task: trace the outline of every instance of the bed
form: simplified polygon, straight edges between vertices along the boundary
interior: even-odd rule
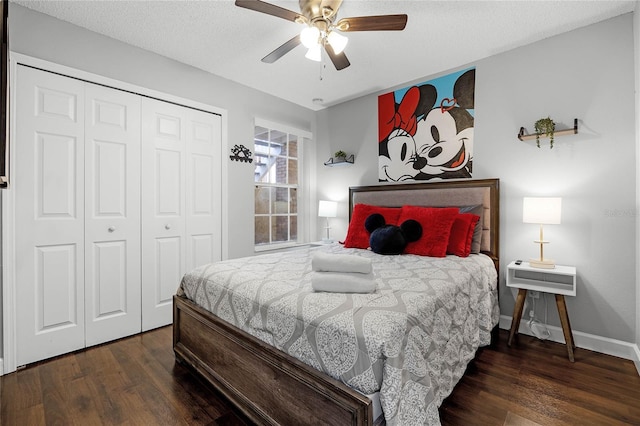
[[[174,299],[174,350],[177,361],[186,364],[210,383],[256,424],[321,424],[344,425],[403,424],[439,424],[437,408],[458,381],[478,347],[488,344],[499,315],[497,300],[497,273],[499,262],[499,181],[495,179],[433,182],[421,184],[382,185],[351,187],[349,197],[351,211],[359,204],[395,207],[406,205],[437,207],[482,206],[480,254],[457,260],[454,256],[435,258],[414,255],[382,256],[360,248],[346,249],[338,244],[226,261],[198,268],[185,276]],[[316,293],[309,287],[310,259],[317,250],[332,254],[343,253],[372,259],[378,284],[375,294]],[[451,290],[432,274],[443,274],[474,280],[463,293]],[[435,307],[433,318],[424,326],[417,321],[423,308],[417,305],[418,300]],[[394,311],[399,300],[409,308],[410,315]],[[207,286],[216,276],[225,283],[218,287]],[[464,300],[464,308],[443,309]],[[424,290],[416,276],[431,284]],[[386,335],[389,341],[379,340],[377,334]],[[336,310],[347,305],[347,310]]]

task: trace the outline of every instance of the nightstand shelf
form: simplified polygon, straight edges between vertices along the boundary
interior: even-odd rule
[[[543,269],[531,267],[527,262],[517,265],[513,262],[507,266],[507,286],[529,290],[572,296],[576,296],[576,267],[562,266],[558,265],[552,269]]]
[[[563,266],[557,265],[552,269],[543,269],[531,267],[528,262],[523,262],[519,265],[512,261],[507,267],[506,286],[519,289],[514,310],[508,344],[510,346],[515,335],[517,334],[527,293],[527,291],[536,291],[554,294],[559,315],[567,347],[568,356],[571,362],[574,362],[574,354],[575,344],[567,311],[564,296],[576,296],[576,268],[571,266]]]

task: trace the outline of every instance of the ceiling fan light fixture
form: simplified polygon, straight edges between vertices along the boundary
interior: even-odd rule
[[[313,61],[320,62],[321,60],[321,48],[320,44],[317,44],[309,48],[305,56],[306,58],[311,60]]]
[[[307,26],[301,31],[300,36],[300,41],[306,48],[311,49],[315,46],[319,45],[320,30],[314,26]]]
[[[335,31],[330,31],[327,37],[327,40],[333,49],[336,54],[340,54],[345,48],[348,42],[348,38],[340,34]]]

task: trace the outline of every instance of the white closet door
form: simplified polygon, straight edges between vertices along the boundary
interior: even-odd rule
[[[85,130],[85,287],[86,345],[90,346],[136,333],[141,331],[140,178],[141,98],[136,95],[87,83],[85,94],[86,125]]]
[[[15,150],[16,165],[14,170],[16,259],[17,339],[17,365],[22,365],[82,348],[85,344],[84,312],[84,122],[83,83],[78,81],[19,65],[17,73],[16,138],[12,146]]]
[[[187,142],[186,137],[187,124],[184,109],[172,104],[145,98],[143,102],[142,114],[143,118],[142,205],[142,331],[172,323],[172,297],[186,268],[186,244],[185,240],[186,222],[185,207],[186,187],[185,158]]]
[[[187,216],[186,220],[187,236],[187,272],[201,265],[221,260],[221,206],[219,205],[221,197],[221,184],[220,180],[221,160],[220,150],[221,142],[221,120],[220,116],[195,110],[187,110],[188,116],[188,122],[187,137],[189,142],[187,157]]]
[[[172,299],[184,274],[195,267],[221,259],[220,153],[221,139],[221,118],[217,115],[151,99],[143,99],[142,200],[142,254],[143,258],[142,315],[142,331],[172,323]]]

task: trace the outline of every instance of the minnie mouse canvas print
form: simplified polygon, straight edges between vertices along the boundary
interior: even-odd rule
[[[381,95],[378,99],[379,142],[379,181],[401,181],[462,178],[470,178],[472,173],[474,118],[475,67],[447,75],[424,83]]]

